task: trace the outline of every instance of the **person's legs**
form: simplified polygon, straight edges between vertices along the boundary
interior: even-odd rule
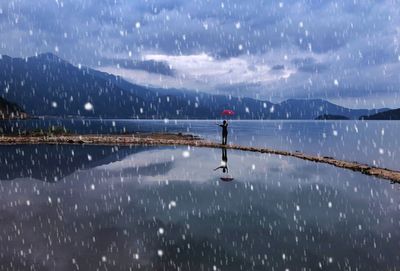
[[[223,141],[222,139],[223,143],[222,144],[226,145],[227,143],[227,136],[225,133],[223,136]]]
[[[222,161],[226,163],[226,165],[228,160],[227,155],[227,150],[224,146],[224,148],[222,148]]]

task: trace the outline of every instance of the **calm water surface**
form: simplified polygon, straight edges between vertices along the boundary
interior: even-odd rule
[[[299,151],[353,161],[357,161],[383,167],[400,170],[400,121],[284,121],[230,121],[229,142],[264,147],[270,147],[283,150]],[[128,132],[184,132],[196,134],[212,140],[220,141],[220,128],[216,125],[216,121],[192,120],[188,121],[182,120],[156,121],[148,120],[90,120],[74,119],[68,120],[46,119],[44,120],[34,120],[15,122],[3,122],[4,129],[13,131],[37,128],[47,128],[51,126],[63,126],[72,131],[82,133],[105,133]]]
[[[180,147],[146,148],[142,147],[124,148],[89,146],[43,146],[0,146],[0,270],[397,270],[400,266],[398,250],[400,246],[400,187],[381,180],[326,165],[320,165],[291,158],[233,151],[228,150],[226,158],[220,150]],[[348,155],[354,153],[345,146],[357,147],[348,142],[339,145],[340,137],[357,141],[356,133],[343,133],[347,127],[359,125],[359,132],[370,128],[361,128],[363,123],[267,123],[232,123],[231,141],[258,145],[277,146],[289,149],[301,147],[314,152],[327,152],[336,145]],[[210,123],[199,122],[188,130],[217,140],[217,130],[209,127]],[[317,147],[313,148],[304,132],[308,133]],[[377,147],[381,136],[381,128],[375,136]],[[250,131],[255,139],[241,138]],[[357,155],[364,153],[362,143]],[[222,181],[221,177],[234,179],[228,182]],[[338,135],[332,135],[332,124]],[[385,128],[384,137],[392,130]],[[381,156],[391,158],[384,163],[391,163],[392,156]],[[229,172],[221,171],[226,164]],[[326,137],[319,136],[324,130]]]

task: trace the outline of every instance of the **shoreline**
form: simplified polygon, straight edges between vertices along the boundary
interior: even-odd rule
[[[210,148],[224,148],[234,150],[263,153],[291,157],[313,162],[329,164],[336,167],[350,170],[367,175],[389,180],[395,183],[400,183],[400,171],[372,166],[365,164],[336,159],[331,157],[323,156],[310,155],[299,152],[284,151],[265,148],[252,147],[237,145],[224,145],[214,142],[205,140],[199,137],[188,134],[156,133],[143,134],[115,135],[70,135],[48,136],[31,136],[27,135],[21,136],[0,136],[0,145],[30,145],[41,144],[56,145],[61,144],[66,145],[70,144],[75,145],[115,145],[125,146],[134,145],[149,145],[154,146],[158,145],[181,146],[188,146]]]
[[[21,119],[0,119],[0,121],[6,122],[21,121],[44,120],[64,120],[71,121],[69,120],[92,121],[94,120],[99,121],[160,121],[168,123],[168,122],[183,121],[187,122],[194,121],[221,121],[221,118],[126,118],[108,117],[104,118],[96,117],[69,116],[67,117],[51,116],[30,116],[29,118]],[[346,121],[353,122],[376,122],[380,121],[387,122],[399,122],[400,120],[392,119],[327,119],[304,119],[288,118],[266,119],[237,118],[235,119],[233,118],[228,120],[229,122],[242,121],[252,121],[256,122],[260,121],[265,122],[274,122],[276,121],[283,122],[336,122]]]

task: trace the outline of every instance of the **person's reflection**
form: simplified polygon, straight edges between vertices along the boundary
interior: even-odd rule
[[[222,148],[222,156],[221,165],[213,170],[215,171],[221,169],[222,169],[222,172],[227,175],[222,176],[220,179],[223,181],[233,181],[231,180],[235,179],[230,176],[226,174],[228,174],[228,163],[227,150],[226,148]]]
[[[227,153],[227,149],[225,148],[220,149],[222,150],[222,158],[221,165],[218,167],[213,170],[215,171],[219,169],[222,169],[223,174],[224,173],[228,173],[228,164]]]

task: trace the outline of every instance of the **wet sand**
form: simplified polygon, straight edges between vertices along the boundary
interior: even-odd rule
[[[223,145],[215,142],[207,141],[195,136],[182,134],[158,133],[150,134],[116,135],[72,135],[50,136],[0,136],[0,145],[25,144],[77,144],[100,145],[173,145],[215,148],[222,148],[245,151],[264,153],[293,157],[313,162],[329,164],[341,168],[352,170],[367,175],[389,180],[396,183],[400,183],[400,171],[397,171],[385,168],[376,167],[365,164],[335,159],[331,157],[310,155],[299,152],[295,152],[283,151],[266,148],[250,147],[238,145]]]

